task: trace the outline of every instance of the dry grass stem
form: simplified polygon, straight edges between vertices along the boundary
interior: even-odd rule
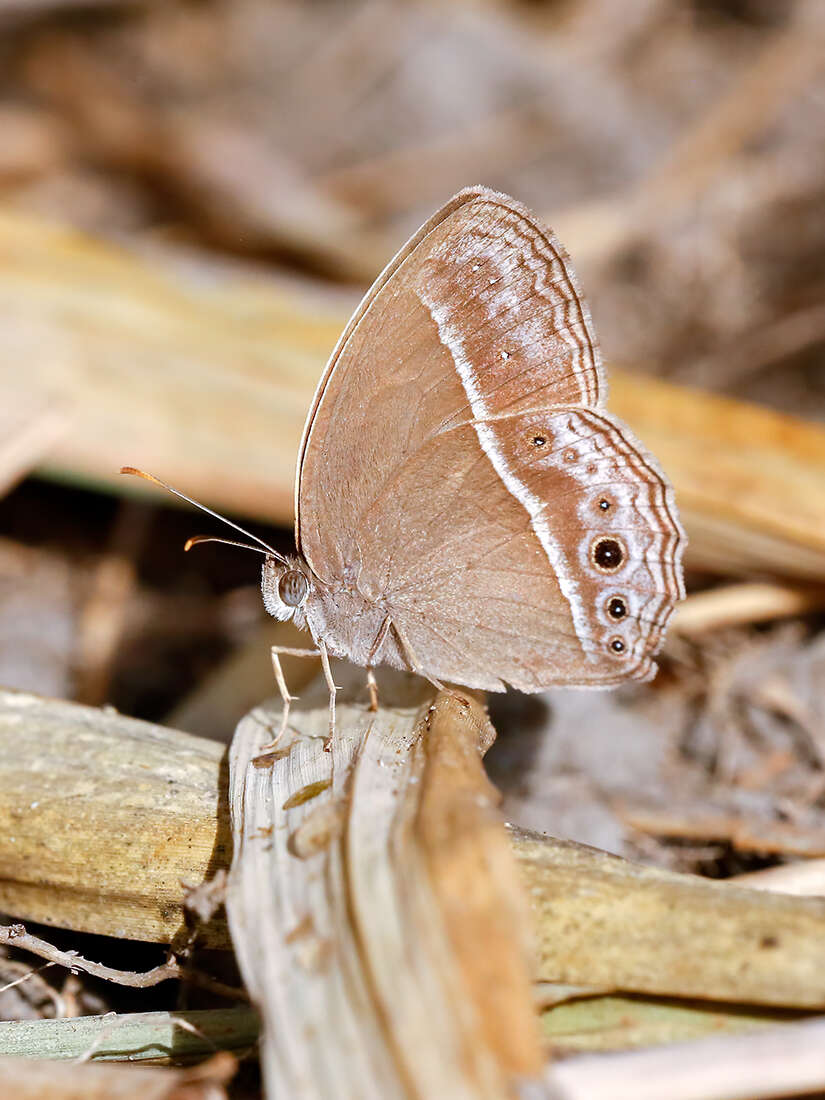
[[[690,1043],[616,1054],[583,1056],[552,1065],[545,1079],[557,1100],[593,1100],[604,1096],[614,1100],[662,1100],[754,1100],[820,1093],[825,1086],[825,1065],[821,1056],[825,1037],[825,1018],[760,1029],[756,1034],[705,1039]]]
[[[0,692],[0,861],[4,869],[0,890],[0,909],[20,918],[110,935],[167,942],[189,934],[183,912],[183,883],[196,887],[229,861],[229,832],[224,796],[217,782],[224,750],[219,744],[129,719],[105,709],[90,708],[13,692]],[[201,943],[226,945],[224,920],[217,918],[200,930]]]
[[[29,1058],[48,1058],[58,1060],[79,1060],[84,1062],[123,1061],[151,1064],[180,1063],[209,1056],[217,1050],[243,1051],[255,1045],[259,1027],[257,1015],[250,1007],[169,1012],[164,1011],[77,1017],[62,1019],[0,1021],[0,1042],[4,1055]]]
[[[221,1053],[190,1069],[158,1068],[59,1062],[47,1059],[11,1057],[0,1057],[0,1077],[7,1095],[15,1100],[227,1100],[225,1086],[234,1075],[237,1065],[235,1058],[229,1053]]]
[[[0,496],[4,495],[36,468],[42,465],[68,427],[68,416],[54,401],[50,402],[45,395],[43,400],[38,396],[33,399],[24,390],[9,395],[9,400],[0,404]]]
[[[534,925],[538,935],[539,978],[555,982],[593,985],[626,991],[756,1005],[825,1009],[825,991],[819,977],[819,960],[825,947],[825,899],[783,896],[647,867],[577,845],[517,833],[516,851],[533,908]]]
[[[825,589],[808,586],[763,582],[751,582],[728,585],[690,595],[677,607],[669,629],[685,635],[696,635],[732,627],[767,622],[772,620],[803,615],[825,608]]]

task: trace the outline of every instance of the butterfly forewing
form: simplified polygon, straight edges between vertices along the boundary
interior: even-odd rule
[[[664,624],[681,590],[681,532],[667,481],[628,431],[602,411],[605,388],[591,323],[563,249],[524,209],[506,197],[476,188],[458,195],[405,246],[365,298],[330,361],[305,430],[296,488],[298,549],[330,590],[353,590],[388,613],[428,675],[473,686],[499,689],[506,682],[530,691],[556,683],[606,684],[649,674]]]

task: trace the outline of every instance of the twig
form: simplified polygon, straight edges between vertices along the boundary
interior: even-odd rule
[[[163,964],[143,973],[119,970],[86,960],[75,951],[62,951],[46,941],[27,933],[24,925],[18,923],[0,927],[0,944],[25,950],[76,972],[81,971],[96,977],[123,985],[138,988],[147,988],[166,980],[185,977],[173,955]]]
[[[75,994],[81,987],[77,978],[69,974],[63,982],[60,991],[47,981],[42,973],[56,964],[48,962],[34,968],[29,961],[18,961],[11,959],[4,953],[0,959],[0,979],[7,983],[0,985],[0,995],[14,988],[26,986],[19,995],[25,998],[30,1005],[37,1007],[39,1015],[42,1002],[51,1002],[54,1018],[63,1018],[81,1014],[82,1010],[78,1005]],[[11,974],[18,974],[13,980],[7,980]],[[18,1013],[11,1013],[15,1018]],[[0,1050],[4,1048],[0,1042]]]
[[[24,924],[17,923],[0,927],[0,944],[25,950],[44,958],[55,964],[63,966],[75,973],[79,971],[118,984],[135,988],[147,988],[171,979],[186,980],[224,996],[236,999],[245,997],[244,992],[236,987],[226,985],[197,972],[181,967],[174,956],[170,955],[166,962],[145,972],[126,971],[108,967],[85,959],[74,950],[62,951],[46,941],[27,933]]]

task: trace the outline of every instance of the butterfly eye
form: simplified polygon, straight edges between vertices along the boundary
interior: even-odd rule
[[[609,647],[614,654],[621,654],[626,651],[626,646],[623,640],[618,637],[613,637],[609,643]]]
[[[614,596],[608,601],[607,608],[607,612],[610,618],[616,621],[623,619],[627,614],[627,607],[625,602],[620,596]]]
[[[612,537],[605,537],[597,540],[591,549],[591,556],[594,563],[601,571],[612,572],[618,569],[625,559],[625,550],[620,540]]]
[[[291,569],[284,572],[280,578],[278,585],[278,594],[282,602],[289,607],[299,607],[305,600],[308,590],[308,583],[306,577],[300,570]]]

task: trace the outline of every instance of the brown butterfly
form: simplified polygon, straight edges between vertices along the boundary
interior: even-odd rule
[[[652,457],[624,425],[605,411],[606,384],[592,324],[568,256],[552,234],[517,201],[477,186],[458,193],[409,240],[368,291],[338,342],[317,388],[300,446],[295,493],[297,556],[286,558],[267,547],[262,583],[264,603],[271,615],[309,629],[318,650],[293,651],[321,656],[330,691],[330,730],[334,728],[335,690],[327,658],[339,656],[366,667],[374,705],[376,697],[372,668],[379,663],[479,689],[539,691],[554,685],[606,686],[652,676],[667,620],[683,591],[681,557],[685,542],[670,484]],[[272,657],[284,704],[283,731],[290,698],[275,650]]]

